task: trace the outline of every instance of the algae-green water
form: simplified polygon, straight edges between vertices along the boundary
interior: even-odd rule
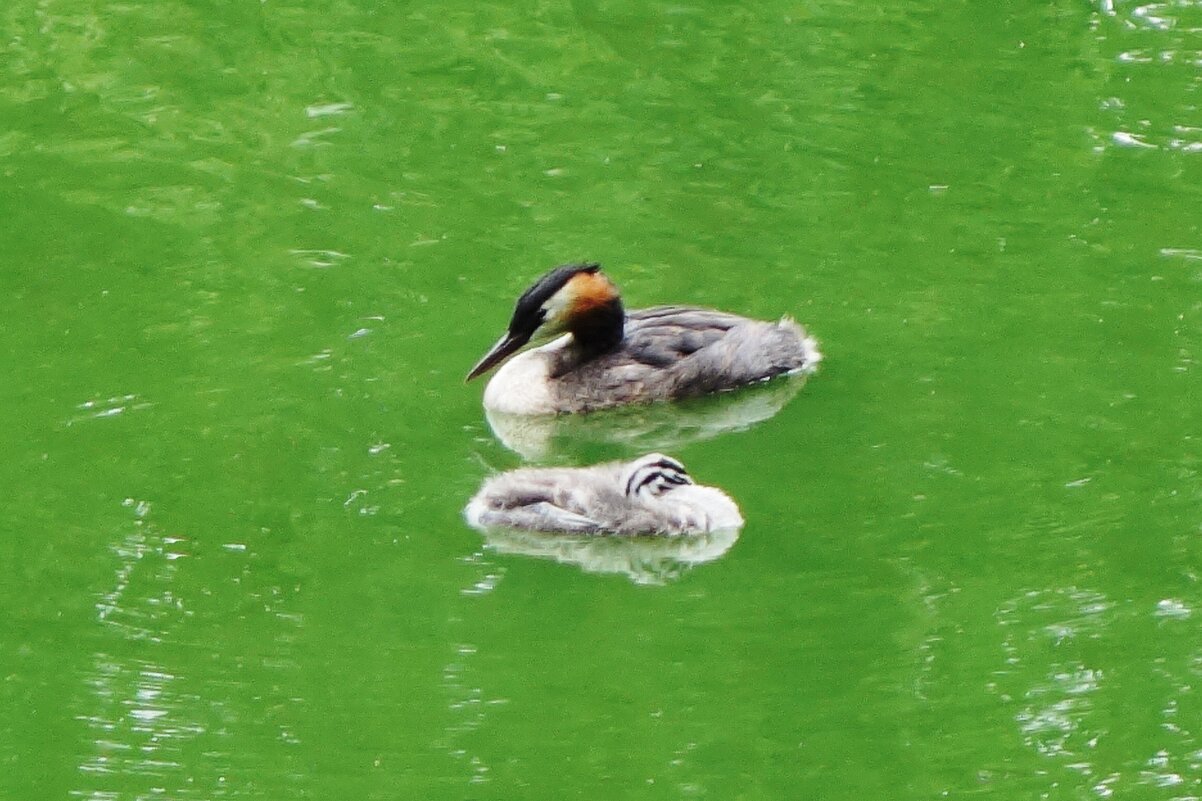
[[[143,799],[1188,799],[1202,796],[1202,366],[1202,2],[987,2],[708,2],[424,3],[10,0],[0,12],[0,498],[0,799]],[[529,457],[498,440],[465,373],[503,330],[517,294],[553,264],[600,260],[633,308],[667,302],[717,307],[765,319],[793,315],[819,339],[826,360],[807,384],[753,421],[691,435],[656,443],[740,502],[747,524],[738,537],[695,561],[608,553],[630,569],[600,569],[553,546],[488,542],[459,516],[481,479]],[[631,456],[647,441],[605,438],[611,418],[545,439],[551,463],[578,464]]]

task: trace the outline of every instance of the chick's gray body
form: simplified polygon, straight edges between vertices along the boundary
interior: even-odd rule
[[[632,476],[660,476],[653,468],[638,472],[638,467],[666,457],[654,453],[629,463],[616,462],[581,468],[520,468],[489,478],[465,508],[465,515],[471,525],[563,533],[632,535],[639,534],[689,534],[740,527],[743,521],[735,503],[719,489],[690,483],[672,484],[649,491],[631,491]]]

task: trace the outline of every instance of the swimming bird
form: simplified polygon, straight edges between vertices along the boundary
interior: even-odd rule
[[[821,358],[816,342],[790,317],[768,323],[709,309],[672,305],[625,312],[618,290],[596,263],[559,265],[538,279],[517,300],[507,331],[467,374],[468,381],[490,370],[528,343],[537,330],[563,335],[549,343],[518,354],[505,363],[487,385],[483,398],[486,409],[501,413],[525,415],[582,412],[627,404],[682,399],[736,388],[787,373],[811,372]]]
[[[642,534],[687,535],[742,527],[743,519],[735,502],[719,489],[696,484],[679,461],[657,452],[626,462],[611,462],[588,467],[519,468],[487,479],[463,511],[469,524],[479,528],[501,528],[562,533],[635,535]]]

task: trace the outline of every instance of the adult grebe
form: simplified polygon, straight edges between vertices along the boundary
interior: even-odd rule
[[[510,414],[546,414],[587,411],[626,404],[679,399],[737,388],[782,374],[812,371],[821,358],[816,342],[790,317],[772,324],[714,310],[680,306],[660,306],[626,313],[615,285],[593,263],[557,266],[538,280],[518,298],[507,331],[466,376],[469,381],[487,371],[526,344],[538,329],[566,335],[514,357],[501,367],[485,389],[484,404],[488,410]]]
[[[626,463],[616,462],[581,468],[521,468],[488,478],[463,511],[469,524],[481,528],[497,527],[524,530],[583,534],[661,534],[672,535],[696,534],[742,527],[743,519],[736,504],[719,489],[695,484],[679,461],[655,452]]]

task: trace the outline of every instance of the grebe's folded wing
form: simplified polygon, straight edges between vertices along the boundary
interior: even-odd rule
[[[573,349],[560,349],[565,357],[550,370],[557,411],[580,412],[626,404],[678,399],[730,390],[786,373],[807,371],[819,357],[813,343],[798,324],[787,318],[777,322],[761,322],[725,312],[682,306],[664,306],[628,312],[623,340],[618,348],[580,362]]]
[[[674,397],[704,394],[756,382],[782,374],[806,369],[812,357],[812,345],[800,325],[788,318],[775,322],[759,321],[720,311],[669,305],[630,313],[625,351],[632,360],[662,369],[671,376]]]
[[[487,513],[481,520],[486,524],[526,530],[554,531],[568,533],[595,533],[602,530],[601,523],[586,516],[575,513],[546,501],[495,512],[491,517]]]
[[[737,315],[701,308],[682,306],[660,306],[629,312],[627,316],[626,350],[631,358],[641,363],[660,368],[671,366],[682,358],[720,341],[730,329],[747,320]]]
[[[578,533],[595,533],[603,528],[602,523],[586,514],[578,496],[578,488],[558,477],[562,472],[551,469],[525,469],[495,476],[486,483],[471,501],[466,511],[469,522],[477,525]]]

